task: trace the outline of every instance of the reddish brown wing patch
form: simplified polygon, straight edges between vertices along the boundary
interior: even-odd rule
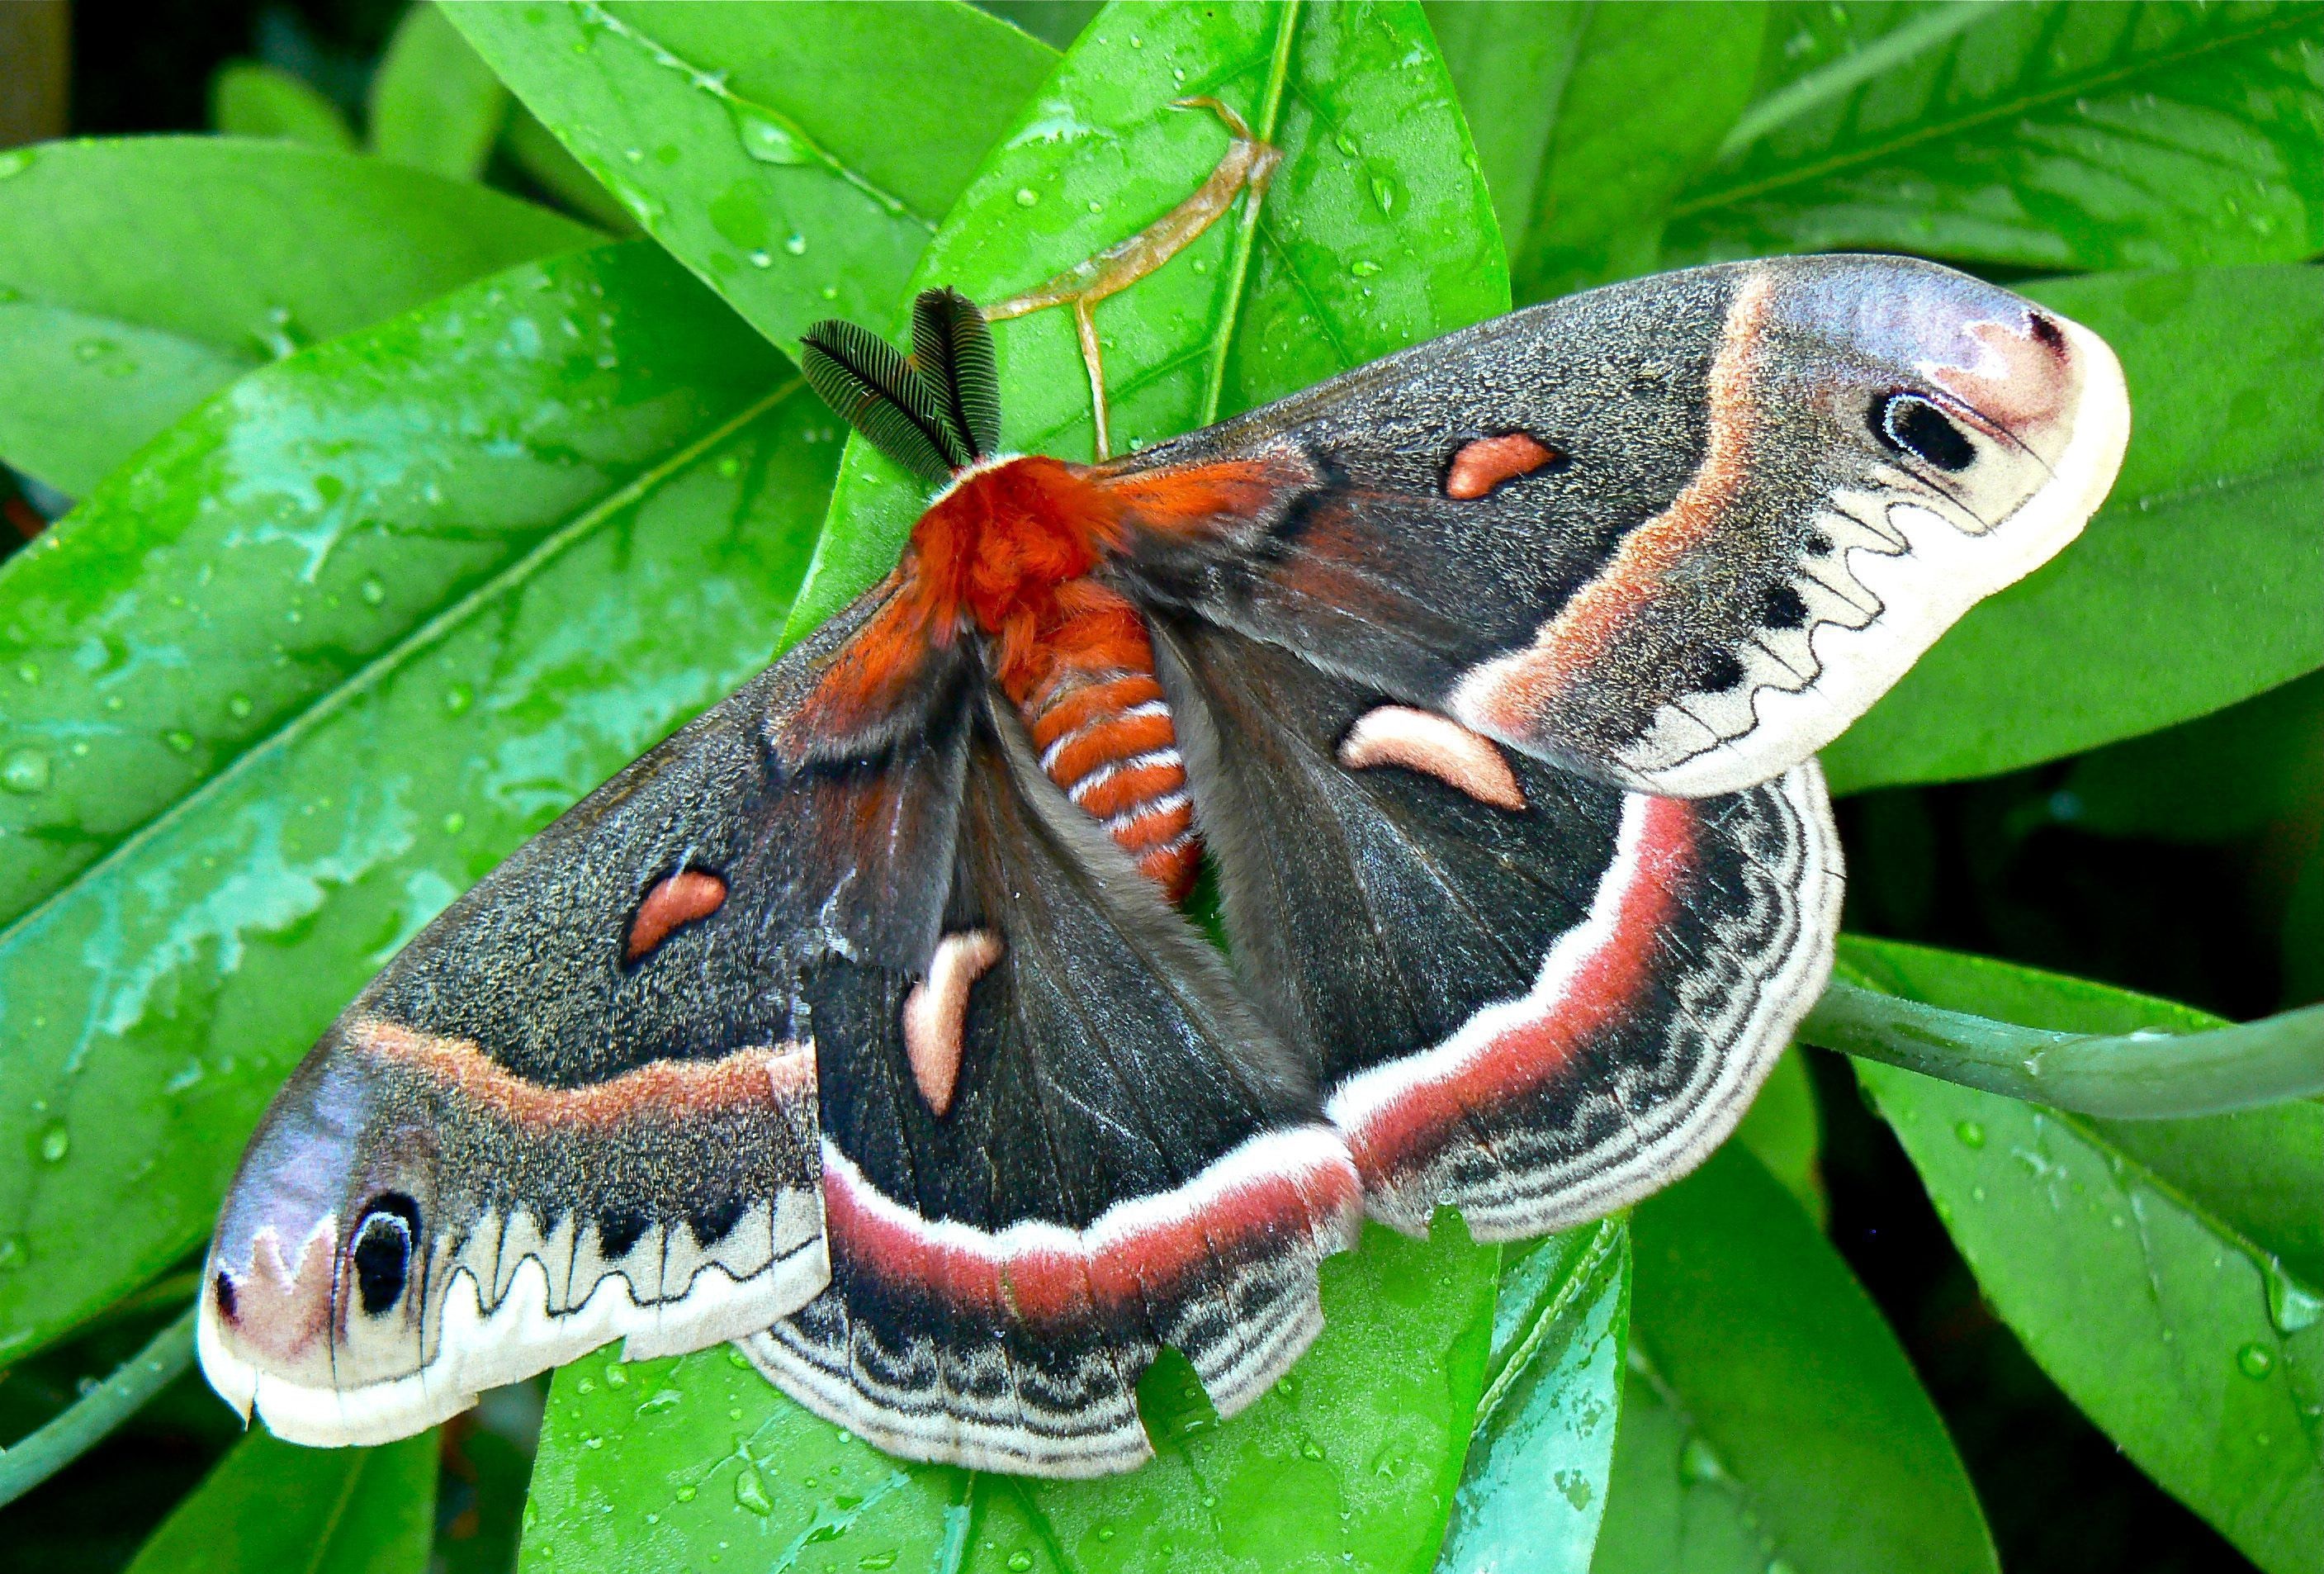
[[[1268,513],[1281,505],[1287,495],[1314,485],[1321,477],[1306,459],[1288,453],[1253,458],[1148,470],[1111,477],[1100,474],[1101,483],[1120,505],[1126,523],[1161,536],[1200,536]]]
[[[1455,452],[1443,486],[1447,496],[1456,500],[1471,500],[1482,497],[1501,483],[1536,471],[1558,461],[1562,455],[1527,434],[1518,432],[1472,440]]]
[[[626,960],[633,964],[651,953],[672,931],[682,924],[708,916],[723,905],[728,891],[724,881],[716,875],[690,868],[668,876],[650,890],[641,904],[632,924],[625,952]]]

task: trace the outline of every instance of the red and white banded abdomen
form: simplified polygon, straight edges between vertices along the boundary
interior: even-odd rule
[[[1094,818],[1174,903],[1183,899],[1193,886],[1200,853],[1172,718],[1153,672],[1111,669],[1091,672],[1067,670],[1027,708],[1027,719],[1044,771],[1079,807]]]

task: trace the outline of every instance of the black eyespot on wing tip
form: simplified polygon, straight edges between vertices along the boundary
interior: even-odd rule
[[[1895,452],[1908,453],[1946,472],[1956,473],[1969,468],[1978,458],[1977,449],[1966,435],[1936,405],[1915,394],[1900,392],[1876,402],[1868,412],[1870,428],[1877,440]]]
[[[230,1276],[221,1270],[214,1277],[212,1286],[215,1303],[221,1317],[230,1324],[237,1319],[237,1301],[235,1290]]]
[[[2029,313],[2029,329],[2034,338],[2055,355],[2063,356],[2067,349],[2065,335],[2058,321],[2044,312],[2035,310]]]
[[[408,1196],[391,1192],[379,1195],[367,1205],[359,1219],[349,1255],[360,1308],[368,1316],[379,1316],[392,1309],[401,1300],[408,1283],[414,1243],[419,1234],[420,1213],[417,1204]]]

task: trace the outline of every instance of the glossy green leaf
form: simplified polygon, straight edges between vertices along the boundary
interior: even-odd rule
[[[2128,455],[2110,500],[2074,544],[2034,576],[1978,606],[1824,755],[1836,790],[1994,773],[2148,731],[2233,703],[2324,664],[2324,273],[2284,267],[2095,276],[2029,287],[2028,292],[2100,332],[2119,353],[2128,380],[2134,423]]]
[[[979,8],[1001,17],[1058,51],[1068,49],[1090,22],[1103,9],[1103,0],[978,0]]]
[[[245,1439],[176,1507],[132,1562],[127,1574],[423,1574],[429,1559],[437,1486],[438,1437],[433,1430],[379,1448],[321,1449],[291,1446],[257,1430]]]
[[[1510,233],[1513,283],[1517,299],[1535,301],[1607,281],[1654,271],[1673,199],[1702,166],[1749,100],[1766,32],[1766,13],[1762,6],[1625,3],[1593,5],[1580,20],[1569,65],[1538,142],[1530,205],[1503,209]],[[1468,88],[1471,102],[1488,87],[1481,83]]]
[[[2066,1115],[1883,1067],[1859,1064],[1858,1074],[1906,1149],[1987,1298],[2060,1386],[2147,1472],[2273,1574],[2324,1568],[2324,1105],[2306,1101],[2189,1122],[2107,1122]],[[2051,1029],[2115,1032],[2217,1027],[2218,1020],[2174,1004],[1982,958],[1898,945],[1855,940],[1843,956],[1857,978],[1908,997]]]
[[[172,431],[0,576],[11,752],[47,761],[38,791],[6,793],[14,915],[0,946],[0,1352],[42,1343],[201,1241],[244,1139],[281,1076],[402,940],[558,810],[767,661],[825,495],[837,435],[774,352],[650,245],[634,243],[519,268],[382,328],[327,344],[250,378]]]
[[[1174,7],[1114,6],[1093,23],[962,198],[913,275],[913,288],[949,282],[984,303],[1029,290],[1167,213],[1200,184],[1228,149],[1226,132],[1208,111],[1171,109],[1173,100],[1202,92],[1221,97],[1283,152],[1241,271],[1240,213],[1222,220],[1162,269],[1098,307],[1117,450],[1179,433],[1508,309],[1507,280],[1489,197],[1422,14],[1406,5],[1329,5],[1301,12],[1249,4]],[[814,626],[892,566],[924,494],[864,443],[854,442],[843,464],[832,519],[792,623],[794,636]],[[1068,312],[1056,309],[996,324],[1006,446],[1082,460],[1093,453],[1089,389]]]
[[[369,103],[369,134],[372,151],[385,158],[456,179],[475,179],[481,171],[505,118],[509,99],[505,88],[450,23],[438,4],[414,4],[392,36],[374,77]]]
[[[2273,821],[2304,819],[2324,807],[2324,672],[2291,682],[2237,705],[2172,728],[2109,746],[2078,760],[2051,803],[2061,821],[2096,834],[2196,842],[2227,841],[2258,836]]]
[[[1804,1574],[1914,1574],[1997,1569],[1997,1560],[1962,1465],[1901,1347],[1840,1256],[1795,1203],[1748,1153],[1730,1143],[1689,1179],[1640,1205],[1633,1215],[1632,1357],[1609,1502],[1593,1567],[1602,1574],[1760,1574],[1777,1566]]]
[[[1424,9],[1446,62],[1506,237],[1513,249],[1524,242],[1564,89],[1584,32],[1598,7],[1589,4],[1476,5],[1467,0],[1425,0]]]
[[[916,259],[987,146],[1007,125],[1056,56],[1018,29],[952,0],[874,5],[821,3],[536,3],[457,6],[447,14],[532,111],[672,254],[714,287],[764,336],[788,349],[809,323],[826,315],[883,322]]]
[[[1795,1049],[1777,1060],[1734,1135],[1766,1168],[1822,1227],[1830,1208],[1821,1171],[1821,1122],[1804,1058]]]
[[[1437,1574],[1582,1574],[1590,1568],[1608,1493],[1626,1367],[1629,1303],[1629,1243],[1623,1221],[1611,1218],[1555,1236],[1522,1253],[1507,1249],[1497,1302],[1490,1371],[1454,1508],[1436,1567]]]
[[[1729,159],[1695,181],[1671,208],[1665,262],[1838,248],[1884,248],[2056,270],[2293,262],[2324,246],[2324,13],[2309,5],[2052,4],[1962,8],[1950,16],[1895,6],[1796,7],[1782,32],[1812,27],[1812,11],[1874,15],[1850,51],[1794,81],[1746,121]],[[1849,57],[1868,47],[1878,69],[1868,75]]]
[[[189,136],[57,144],[0,153],[0,458],[74,497],[85,495],[132,450],[243,372],[311,342],[367,326],[501,267],[580,245],[595,237],[567,218],[490,190],[369,159],[282,145]]]
[[[343,114],[330,99],[297,76],[272,65],[245,60],[227,62],[213,78],[210,89],[211,124],[218,133],[230,136],[286,141],[330,151],[353,151],[356,140]]]
[[[521,102],[509,105],[502,147],[512,163],[543,193],[613,235],[627,237],[641,233],[632,215]]]
[[[1454,1221],[1425,1243],[1369,1230],[1361,1248],[1323,1265],[1326,1334],[1284,1380],[1244,1413],[1220,1422],[1183,1358],[1158,1365],[1141,1389],[1141,1407],[1157,1458],[1132,1474],[1082,1483],[1019,1478],[900,1462],[814,1418],[773,1390],[730,1348],[623,1366],[604,1351],[558,1374],[540,1453],[522,1566],[529,1571],[706,1566],[714,1553],[806,1571],[937,1568],[986,1574],[1164,1569],[1176,1573],[1425,1569],[1436,1550],[1462,1463],[1445,1438],[1465,1437],[1482,1382],[1493,1320],[1495,1252],[1470,1246]]]

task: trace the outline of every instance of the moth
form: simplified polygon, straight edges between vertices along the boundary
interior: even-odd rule
[[[1317,1265],[1371,1218],[1412,1233],[1450,1207],[1484,1240],[1531,1236],[1607,1214],[1683,1173],[1729,1132],[1830,971],[1843,875],[1815,755],[1970,605],[2059,551],[2101,501],[2121,460],[2129,408],[2115,356],[2087,329],[2003,290],[1918,261],[1825,255],[1707,267],[1606,287],[1453,333],[1205,430],[1094,465],[1004,451],[987,316],[950,290],[918,297],[908,356],[861,328],[821,324],[802,352],[813,386],[933,495],[895,571],[756,680],[622,772],[446,910],[352,1004],[289,1079],[247,1150],[210,1247],[199,1320],[200,1359],[220,1393],[290,1440],[336,1445],[410,1434],[508,1383],[620,1338],[633,1358],[731,1341],[801,1403],[900,1456],[1061,1477],[1125,1470],[1149,1455],[1133,1390],[1163,1345],[1184,1351],[1222,1414],[1263,1393],[1318,1333]],[[1230,962],[1182,909],[1205,855],[1215,868]]]

